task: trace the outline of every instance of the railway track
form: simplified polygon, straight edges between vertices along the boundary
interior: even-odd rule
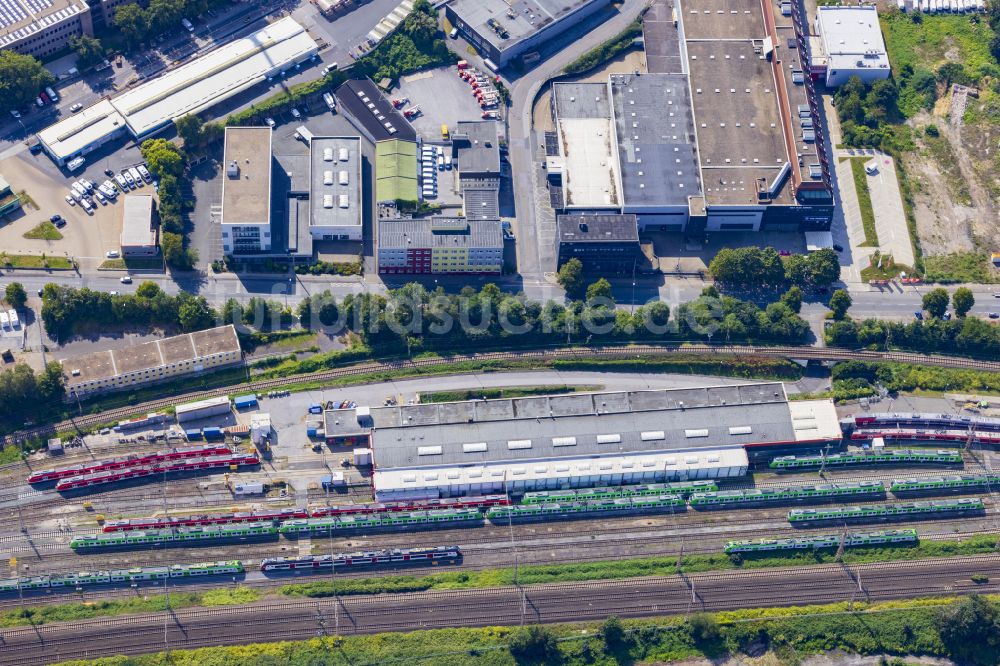
[[[856,600],[878,601],[912,597],[932,597],[972,591],[995,592],[999,590],[1000,557],[996,555],[855,566],[827,565],[797,569],[753,570],[607,581],[424,592],[315,600],[309,599],[265,602],[225,608],[185,608],[174,611],[0,630],[0,663],[4,666],[33,666],[63,659],[146,653],[161,650],[267,641],[451,627],[599,620],[613,614],[623,617],[651,617],[736,608],[803,605]],[[991,581],[978,587],[968,578],[975,573],[989,573]]]
[[[318,381],[338,379],[409,368],[444,366],[459,362],[480,361],[542,360],[604,358],[628,358],[636,356],[668,356],[678,354],[708,354],[789,358],[825,361],[888,361],[962,369],[971,369],[1000,372],[1000,362],[986,361],[940,355],[903,352],[886,352],[802,346],[774,346],[678,343],[674,344],[634,344],[618,346],[563,347],[529,350],[491,352],[409,360],[372,361],[306,375],[223,386],[215,389],[188,393],[94,414],[84,415],[48,426],[19,431],[4,438],[4,445],[14,445],[29,438],[40,437],[56,432],[71,431],[85,432],[96,425],[113,422],[135,414],[152,412],[178,403],[234,391],[259,392],[282,386],[294,381]]]

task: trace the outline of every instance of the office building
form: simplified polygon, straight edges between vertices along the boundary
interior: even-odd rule
[[[310,222],[309,227],[313,240],[362,240],[362,211],[361,154],[360,137],[324,137],[312,137],[310,144],[310,173],[309,180]]]
[[[273,131],[268,127],[227,127],[225,131],[224,168],[221,213],[221,234],[224,254],[228,256],[238,256],[270,253],[272,247],[271,212],[271,185],[272,159],[271,146]]]
[[[873,5],[851,6],[822,6],[818,8],[815,22],[816,38],[810,40],[810,74],[824,81],[827,87],[838,87],[846,82],[855,75],[868,84],[878,80],[887,79],[891,73],[889,59],[880,26],[877,8]]]
[[[627,214],[603,214],[569,215],[557,215],[557,245],[558,267],[573,257],[582,263],[584,272],[602,275],[619,274],[633,274],[641,258],[640,246],[635,215]]]
[[[83,0],[0,0],[0,49],[9,49],[27,55],[43,58],[67,48],[71,37],[84,35],[93,36],[94,32],[90,6]]]
[[[500,274],[503,262],[503,244],[500,220],[484,220],[455,217],[434,216],[420,219],[382,219],[378,224],[377,264],[379,273],[391,275],[396,274]]]

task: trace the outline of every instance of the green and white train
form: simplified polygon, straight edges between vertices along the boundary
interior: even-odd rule
[[[662,512],[683,512],[686,508],[686,503],[680,495],[660,495],[652,497],[627,497],[584,502],[569,502],[537,504],[527,504],[491,507],[487,513],[487,519],[494,524],[502,525],[508,522],[585,518],[603,515],[655,513]]]
[[[962,465],[961,452],[948,450],[890,449],[877,452],[863,453],[857,452],[832,454],[825,456],[821,455],[799,456],[779,456],[771,460],[769,468],[779,471],[791,471],[824,467],[828,468],[876,465],[921,465],[926,464],[949,465]]]
[[[59,588],[73,588],[87,586],[121,583],[133,583],[208,576],[243,574],[245,570],[242,562],[238,560],[177,565],[146,567],[55,575],[46,575],[0,580],[0,593],[15,593],[19,591]]]
[[[289,520],[282,523],[278,531],[287,537],[292,537],[301,535],[350,532],[359,530],[441,528],[471,525],[481,526],[483,522],[482,512],[474,508],[401,512],[387,512],[372,514],[337,515],[318,518]]]
[[[981,475],[956,475],[940,477],[913,479],[897,479],[892,482],[890,489],[894,494],[939,494],[947,492],[956,492],[966,489],[976,489],[1000,485],[1000,475],[983,474]]]
[[[233,524],[137,531],[103,533],[72,538],[69,546],[78,553],[114,549],[131,549],[161,546],[193,546],[217,542],[241,541],[278,538],[278,530],[272,522],[262,523]]]
[[[898,519],[913,516],[924,518],[944,518],[984,512],[984,503],[976,497],[951,500],[920,501],[890,504],[881,504],[825,509],[796,509],[789,512],[788,519],[791,524],[806,524],[827,521],[855,521],[868,522],[876,520]]]
[[[885,488],[879,480],[858,482],[832,483],[768,489],[733,490],[713,492],[697,492],[692,494],[689,501],[693,508],[700,509],[726,508],[760,504],[771,505],[799,502],[809,502],[813,503],[880,496],[884,496]]]
[[[536,504],[556,502],[579,502],[642,496],[655,496],[676,494],[686,498],[696,492],[713,492],[718,490],[717,482],[710,480],[699,480],[695,481],[640,485],[628,485],[622,486],[526,492],[521,500],[523,504]]]
[[[916,530],[909,529],[869,532],[860,532],[794,538],[729,541],[724,549],[727,554],[736,553],[750,553],[792,550],[839,548],[842,539],[845,548],[895,543],[916,543],[918,539]]]

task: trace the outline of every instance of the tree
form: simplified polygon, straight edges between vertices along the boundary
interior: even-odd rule
[[[162,289],[153,281],[143,281],[137,288],[135,293],[137,297],[141,298],[150,299],[154,298],[163,293]]]
[[[961,601],[953,604],[939,612],[936,623],[941,640],[954,660],[960,663],[978,664],[985,666],[997,663],[1000,652],[1000,623],[998,619],[997,609],[989,600],[974,592]]]
[[[180,234],[169,232],[165,232],[161,235],[160,244],[162,253],[163,251],[164,260],[169,264],[173,266],[180,262],[184,253],[183,238]]]
[[[807,255],[807,260],[809,272],[809,280],[813,285],[820,286],[828,286],[840,278],[840,267],[839,258],[836,252],[830,248],[823,248]]]
[[[614,303],[614,297],[612,292],[612,288],[608,280],[602,277],[588,286],[586,290],[586,300],[591,301],[595,299],[606,299]]]
[[[628,636],[624,627],[618,617],[612,615],[605,620],[600,629],[600,633],[608,652],[615,652],[628,645]]]
[[[184,141],[185,148],[197,146],[201,143],[202,138],[203,122],[197,115],[189,114],[179,118],[174,121],[178,134]]]
[[[951,298],[952,306],[957,317],[963,317],[969,312],[975,303],[975,299],[971,290],[965,287],[959,287],[954,293]]]
[[[579,297],[584,288],[583,279],[583,266],[579,259],[575,258],[571,258],[562,265],[559,269],[557,277],[558,284],[565,290],[568,297],[574,299]]]
[[[215,324],[216,314],[208,304],[205,297],[195,297],[182,291],[178,298],[180,302],[178,309],[178,320],[183,330],[188,331],[193,331],[205,329],[211,327]]]
[[[33,101],[37,96],[39,91],[55,82],[55,77],[47,70],[34,57],[20,54],[10,50],[2,50],[0,54],[0,106],[4,113]]]
[[[560,655],[557,642],[554,635],[546,628],[536,624],[516,630],[511,636],[508,645],[508,649],[517,664],[543,664],[556,661]]]
[[[15,309],[23,309],[27,301],[27,294],[22,284],[18,282],[13,282],[8,284],[5,290],[5,299],[8,304]]]
[[[717,622],[714,617],[706,613],[696,613],[689,618],[688,623],[688,627],[690,635],[694,643],[701,648],[710,647],[718,643],[721,638],[721,631]]]
[[[949,296],[947,291],[943,288],[936,288],[924,294],[922,300],[923,309],[927,311],[932,317],[941,318],[947,310],[949,302]]]
[[[150,28],[150,15],[136,3],[129,3],[116,7],[114,18],[114,25],[121,32],[127,43],[134,46],[145,40]]]
[[[172,31],[179,25],[184,12],[184,0],[151,0],[147,9],[150,31],[155,34],[159,34]]]
[[[842,289],[837,289],[831,296],[828,306],[832,312],[834,319],[839,320],[843,319],[852,304],[852,300],[848,292]]]
[[[77,66],[81,69],[89,68],[103,61],[106,54],[101,42],[97,39],[87,35],[71,36],[69,40],[69,45],[77,55]]]
[[[174,144],[163,138],[146,140],[142,143],[140,149],[143,158],[146,162],[151,173],[161,179],[161,190],[163,185],[162,178],[168,175],[178,178],[182,176],[184,169],[184,157],[182,151]]]
[[[780,302],[786,305],[791,310],[796,313],[799,313],[802,305],[803,295],[801,288],[797,286],[793,286],[781,297]]]

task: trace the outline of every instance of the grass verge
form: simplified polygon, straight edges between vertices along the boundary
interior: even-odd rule
[[[126,615],[162,611],[167,608],[165,595],[147,595],[121,600],[101,600],[92,602],[50,605],[9,610],[0,612],[0,627],[34,626],[58,622],[74,621],[98,617]],[[243,586],[239,586],[232,588],[223,588],[199,592],[171,592],[170,597],[170,608],[175,609],[196,606],[211,606],[240,605],[257,601],[262,595],[256,590]]]
[[[64,257],[52,257],[45,255],[22,255],[16,254],[0,253],[0,265],[10,268],[30,269],[34,268],[45,269],[72,269],[74,265],[71,259]]]
[[[851,167],[865,235],[865,241],[861,246],[874,247],[880,245],[875,225],[874,211],[867,182],[867,175],[864,169],[864,165],[870,158],[851,158]]]
[[[640,19],[635,19],[623,32],[585,53],[569,64],[563,70],[565,74],[579,74],[590,70],[612,59],[632,46],[634,40],[642,34],[642,25]]]
[[[761,659],[761,663],[799,664],[805,656],[839,650],[853,654],[951,656],[938,631],[939,609],[960,601],[956,596],[885,602],[859,602],[697,614],[697,623],[677,616],[621,620],[615,633],[604,631],[611,623],[581,622],[550,625],[535,631],[547,645],[544,658],[516,659],[509,649],[514,642],[524,645],[525,628],[496,626],[480,628],[437,629],[385,634],[319,637],[306,640],[180,650],[138,657],[114,657],[95,660],[64,662],[59,666],[98,666],[202,664],[319,664],[326,666],[352,666],[360,664],[419,664],[423,666],[510,666],[545,663],[566,666],[666,663],[711,659],[714,664],[726,653],[737,656],[747,652],[772,651]],[[902,666],[907,663],[901,658],[886,658],[879,663]]]
[[[944,283],[964,283],[987,284],[999,282],[997,272],[991,264],[989,255],[984,252],[958,252],[952,254],[937,256],[929,256],[924,258],[925,268],[925,280],[929,282]]]
[[[54,241],[62,239],[63,236],[51,221],[45,220],[27,232],[23,234],[23,238],[30,239]]]
[[[420,393],[420,403],[434,403],[451,402],[480,399],[511,398],[541,395],[566,394],[570,393],[601,390],[603,386],[595,385],[571,386],[567,385],[542,385],[538,386],[530,386],[495,388],[485,388],[451,391]]]

